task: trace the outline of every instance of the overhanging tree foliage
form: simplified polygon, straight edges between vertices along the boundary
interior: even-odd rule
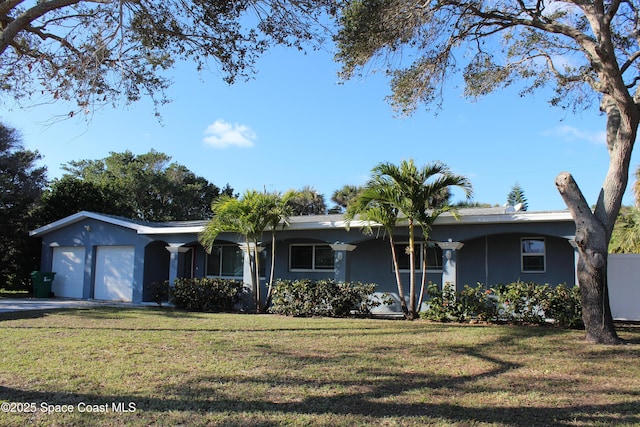
[[[463,72],[466,96],[479,96],[516,83],[523,84],[522,96],[548,84],[554,84],[553,105],[578,108],[598,99],[607,119],[606,125],[609,169],[594,209],[590,208],[573,177],[566,171],[557,176],[556,185],[575,220],[579,254],[578,271],[587,341],[599,343],[619,343],[610,309],[607,284],[607,248],[628,180],[630,159],[640,120],[638,85],[640,50],[638,44],[640,1],[538,0],[534,1],[506,0],[483,2],[462,0],[416,1],[392,0],[348,0],[339,18],[340,29],[336,39],[338,46],[337,59],[343,63],[342,75],[348,79],[374,59],[381,60],[385,69],[392,75],[392,103],[401,113],[410,114],[421,104],[441,106],[444,83],[458,72]]]
[[[199,70],[211,67],[219,70],[228,83],[252,73],[255,59],[271,45],[280,44],[299,48],[317,35],[317,18],[330,8],[332,2],[327,0],[298,0],[294,1],[264,0],[233,1],[219,0],[194,1],[166,0],[6,0],[0,2],[0,90],[11,97],[74,101],[78,107],[68,113],[89,112],[101,105],[119,102],[131,103],[147,95],[158,105],[167,102],[165,91],[171,79],[163,73],[177,61],[193,60]]]

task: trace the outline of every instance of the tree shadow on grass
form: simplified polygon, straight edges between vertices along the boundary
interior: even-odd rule
[[[167,385],[150,397],[133,394],[107,395],[85,393],[43,392],[0,386],[0,400],[12,402],[49,402],[55,404],[102,404],[112,402],[134,402],[144,423],[146,413],[151,421],[170,411],[199,414],[210,414],[230,419],[228,425],[233,425],[236,414],[260,414],[260,419],[277,424],[278,420],[301,416],[333,419],[337,417],[357,423],[380,424],[397,422],[410,425],[440,422],[455,425],[472,425],[480,423],[519,427],[537,426],[604,425],[640,425],[640,392],[628,392],[624,403],[584,404],[511,404],[506,396],[504,404],[480,406],[473,401],[475,393],[511,396],[517,395],[518,390],[508,389],[515,383],[491,381],[522,368],[522,363],[504,361],[495,350],[504,347],[504,340],[519,338],[497,338],[495,347],[491,342],[473,346],[451,346],[449,357],[468,357],[481,361],[486,368],[480,373],[466,374],[418,373],[394,367],[362,365],[354,375],[339,379],[307,375],[291,370],[287,372],[286,367],[312,365],[322,373],[322,368],[341,363],[341,355],[325,357],[321,354],[304,354],[293,349],[289,352],[282,350],[275,355],[285,369],[281,372],[274,371],[234,372],[228,374],[192,376],[176,384]],[[517,385],[543,394],[545,381]],[[569,381],[565,384],[559,383],[554,388],[572,396],[571,391],[575,385]],[[265,351],[277,351],[277,347],[264,347]],[[357,349],[345,356],[357,357]],[[603,389],[596,393],[608,393]]]
[[[40,310],[21,310],[4,312],[0,312],[0,321],[16,320],[29,319],[35,319],[45,317],[50,314],[58,312],[70,310],[68,309],[42,309]]]
[[[629,392],[624,403],[531,406],[493,405],[485,407],[460,402],[460,396],[469,395],[463,402],[473,402],[474,394],[509,392],[488,381],[519,369],[524,365],[505,361],[495,354],[497,348],[503,348],[505,338],[501,337],[500,347],[485,342],[481,345],[449,347],[453,356],[469,357],[480,360],[486,368],[483,372],[472,374],[411,374],[393,367],[380,366],[359,368],[358,380],[309,377],[295,372],[272,374],[244,372],[235,372],[219,376],[203,375],[164,387],[152,396],[129,395],[125,394],[110,396],[97,394],[29,391],[0,386],[0,400],[12,402],[48,402],[61,405],[94,404],[134,402],[144,421],[144,413],[149,413],[151,420],[168,411],[199,414],[212,414],[228,418],[228,426],[242,421],[233,414],[260,413],[260,419],[274,422],[302,415],[312,417],[338,416],[355,422],[384,423],[395,417],[400,424],[424,424],[442,422],[454,425],[469,425],[484,423],[520,427],[531,426],[603,425],[640,425],[640,392]],[[278,357],[292,359],[295,363],[335,366],[337,359],[282,352]],[[526,384],[531,390],[543,387],[544,382]],[[424,394],[423,402],[416,403],[415,394]],[[572,390],[574,384],[567,383],[563,392]]]
[[[518,394],[502,385],[492,385],[490,380],[524,367],[519,363],[508,362],[493,354],[495,349],[490,342],[479,346],[448,347],[454,355],[477,359],[490,368],[481,373],[457,375],[431,374],[421,375],[382,366],[360,369],[357,380],[338,380],[302,377],[294,373],[290,375],[235,377],[198,377],[164,390],[168,395],[177,396],[189,395],[212,405],[208,410],[259,411],[266,413],[295,415],[299,414],[350,416],[382,424],[391,417],[419,421],[426,423],[444,420],[448,423],[467,425],[481,422],[512,426],[536,426],[588,424],[640,424],[640,392],[626,393],[631,398],[625,403],[600,404],[512,406],[508,403],[485,407],[474,405],[473,393]],[[282,353],[278,355],[286,367],[286,357],[303,364],[338,364],[341,358]],[[225,383],[245,382],[246,390],[272,390],[259,398],[228,395]],[[538,388],[542,394],[549,379],[519,385],[525,393]],[[571,393],[575,384],[557,379],[557,387]],[[304,396],[280,395],[277,389],[286,390],[304,390]],[[499,338],[501,348],[510,340],[519,340],[517,336]],[[424,403],[415,403],[415,395],[424,393]],[[461,395],[468,395],[463,405],[458,398]],[[338,390],[331,394],[328,390]],[[410,402],[409,395],[414,397]]]
[[[363,354],[361,349],[345,347],[341,352],[334,352],[327,356],[322,351],[278,346],[276,341],[257,346],[256,350],[274,357],[283,370],[233,372],[223,375],[188,375],[181,381],[162,387],[151,395],[129,394],[107,395],[99,393],[45,392],[0,386],[0,400],[12,402],[49,402],[53,404],[102,404],[112,402],[134,402],[143,420],[153,420],[170,411],[199,414],[209,414],[232,419],[238,413],[261,414],[262,419],[277,421],[303,415],[323,419],[339,417],[356,423],[379,424],[426,424],[438,422],[462,425],[485,423],[507,426],[547,426],[640,424],[640,392],[622,392],[615,390],[589,390],[592,394],[625,396],[624,403],[601,403],[585,404],[586,399],[572,391],[573,385],[570,380],[563,384],[561,379],[539,379],[525,376],[519,382],[491,381],[517,371],[525,365],[508,361],[500,353],[523,339],[535,340],[536,336],[557,333],[549,329],[516,328],[480,345],[448,346],[443,357],[464,357],[479,361],[484,370],[472,374],[456,373],[423,373],[381,363],[353,364],[355,372],[336,379],[334,366],[361,357],[375,357],[375,354]],[[552,399],[543,401],[552,403],[511,403],[521,394],[533,390],[543,394],[549,381],[558,381],[551,387],[566,396],[580,398],[575,405],[566,402],[554,405]],[[494,405],[477,405],[474,396],[479,393],[505,397],[504,401]],[[391,340],[373,351],[382,353],[402,350],[403,346]],[[335,327],[301,325],[291,331],[312,330],[330,333]],[[364,334],[393,334],[393,329],[372,329],[359,331]],[[296,366],[303,370],[308,365],[315,376],[295,371]],[[226,329],[213,329],[193,329],[199,333]],[[334,374],[322,377],[323,367]],[[416,329],[416,333],[425,333],[425,329]],[[611,352],[619,351],[620,347],[612,347]],[[439,327],[427,333],[437,333]],[[125,329],[109,327],[105,329]]]
[[[473,377],[450,380],[446,378],[421,378],[389,377],[388,373],[383,372],[389,379],[359,385],[368,391],[344,393],[328,396],[306,396],[296,401],[284,402],[277,398],[277,394],[259,399],[232,399],[203,388],[194,391],[195,384],[184,384],[183,395],[175,389],[165,398],[121,394],[116,396],[89,394],[52,393],[21,390],[0,386],[0,400],[12,402],[46,402],[58,405],[77,405],[81,402],[90,405],[133,402],[144,421],[144,413],[149,413],[151,421],[167,411],[204,414],[213,413],[233,418],[234,413],[261,413],[261,419],[272,420],[275,425],[280,416],[294,417],[302,415],[309,416],[344,416],[374,424],[383,424],[393,417],[408,425],[425,424],[441,421],[454,425],[473,425],[480,423],[519,427],[540,426],[602,425],[637,425],[640,421],[640,415],[637,410],[640,404],[639,398],[627,403],[580,405],[567,407],[515,406],[468,407],[456,403],[454,398],[451,403],[405,403],[400,395],[412,390],[455,389],[465,381],[472,381]],[[305,385],[318,386],[322,385],[312,382]],[[209,381],[222,381],[210,377]],[[384,398],[397,397],[391,401]],[[295,385],[303,385],[294,381]]]

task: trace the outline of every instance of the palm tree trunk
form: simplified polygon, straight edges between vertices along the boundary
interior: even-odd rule
[[[413,221],[411,218],[409,221],[409,249],[410,271],[410,299],[409,318],[412,320],[416,318],[416,298],[415,289],[416,285],[415,274],[415,241]]]
[[[421,264],[422,270],[421,289],[417,304],[417,309],[419,313],[420,311],[424,297],[424,291],[426,283],[427,265],[427,251],[426,238],[422,248],[422,260]]]
[[[392,254],[397,285],[398,292],[402,311],[406,318],[408,314],[408,309],[406,303],[405,296],[402,284],[397,258],[394,239],[392,234],[390,234],[390,243]]]
[[[266,299],[265,306],[265,310],[269,308],[271,301],[273,289],[274,274],[275,262],[275,256],[276,238],[275,231],[272,231],[271,259],[270,272],[269,282],[268,286]]]
[[[263,309],[262,304],[260,284],[259,256],[258,245],[257,240],[254,244],[254,263],[255,265],[254,290],[256,309],[258,313],[262,313]]]

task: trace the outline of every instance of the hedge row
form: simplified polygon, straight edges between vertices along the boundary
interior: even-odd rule
[[[491,288],[486,288],[479,284],[474,288],[466,285],[462,291],[454,291],[452,286],[446,284],[443,290],[439,290],[436,285],[430,284],[429,293],[428,309],[421,313],[421,317],[434,321],[445,322],[449,321],[466,322],[476,319],[481,321],[538,324],[552,323],[560,327],[573,328],[583,328],[579,290],[578,286],[570,287],[563,284],[553,287],[547,284],[541,285],[531,282],[518,281],[507,285],[501,285]]]
[[[365,284],[358,282],[337,282],[333,280],[322,280],[314,281],[307,279],[301,280],[278,280],[274,285],[272,303],[269,312],[283,315],[304,317],[313,316],[339,317],[368,315],[372,308],[388,302],[376,297],[373,293],[377,285],[372,283]]]
[[[268,312],[292,316],[322,316],[335,317],[360,316],[369,314],[372,308],[380,305],[385,301],[372,295],[377,285],[348,282],[336,282],[332,280],[313,281],[309,280],[278,280],[274,285],[271,307]],[[177,308],[190,311],[211,312],[232,311],[235,305],[240,302],[244,291],[243,285],[240,281],[223,279],[207,278],[195,278],[191,279],[177,278],[169,292],[169,300]]]
[[[177,278],[174,282],[174,286],[170,287],[169,296],[169,301],[174,304],[177,308],[190,311],[211,312],[217,312],[232,311],[235,305],[239,302],[244,290],[242,282],[233,280],[210,278]]]

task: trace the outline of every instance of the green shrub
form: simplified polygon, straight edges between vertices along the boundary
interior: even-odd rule
[[[461,315],[460,308],[456,299],[456,293],[452,285],[449,282],[444,285],[442,290],[438,289],[437,284],[430,282],[427,289],[429,299],[427,310],[420,313],[420,317],[430,320],[438,322],[460,321]]]
[[[372,295],[377,284],[366,284],[350,282],[336,282],[332,280],[324,280],[314,281],[307,279],[301,280],[279,280],[274,284],[272,304],[268,311],[272,313],[300,317],[313,316],[342,317],[369,314],[372,308],[381,305],[381,301]]]
[[[561,284],[553,288],[548,289],[543,305],[543,309],[547,318],[552,319],[555,325],[565,328],[582,329],[584,325],[582,318],[582,310],[580,296],[580,290],[578,286],[569,287],[565,284]]]
[[[467,307],[464,310],[465,315],[465,320],[471,320],[471,318],[475,318],[481,321],[491,322],[494,321],[498,321],[498,300],[492,289],[485,288],[482,284],[478,283],[475,288],[465,285],[463,291],[460,292],[460,302]]]
[[[436,285],[430,284],[428,291],[429,297],[427,310],[421,313],[421,317],[429,320],[441,322],[467,322],[473,319],[490,322],[528,323],[533,324],[546,324],[549,320],[559,327],[572,328],[579,328],[583,326],[579,291],[577,286],[571,288],[562,284],[552,288],[549,284],[539,285],[532,282],[524,282],[520,281],[509,284],[497,286],[493,288],[485,288],[482,284],[478,284],[475,288],[465,285],[464,290],[456,292],[450,284],[446,284],[441,292]]]
[[[211,312],[232,311],[234,307],[239,301],[244,289],[243,285],[240,281],[233,280],[210,278],[195,278],[191,279],[183,278],[179,278],[174,281],[174,286],[169,288],[169,298],[176,308],[192,311]]]
[[[544,301],[549,288],[549,284],[539,285],[533,282],[528,282],[518,281],[507,285],[494,288],[494,293],[498,296],[499,309],[499,313],[501,320],[514,323],[526,323],[541,324],[545,322],[545,314],[543,310]]]
[[[486,321],[492,321],[497,320],[497,303],[492,291],[484,288],[482,284],[478,284],[475,288],[465,285],[463,290],[459,292],[455,291],[452,284],[446,283],[442,291],[439,290],[436,284],[430,283],[428,289],[429,300],[427,310],[421,313],[421,317],[430,320],[441,322],[455,321],[456,322],[466,322],[475,319]]]

